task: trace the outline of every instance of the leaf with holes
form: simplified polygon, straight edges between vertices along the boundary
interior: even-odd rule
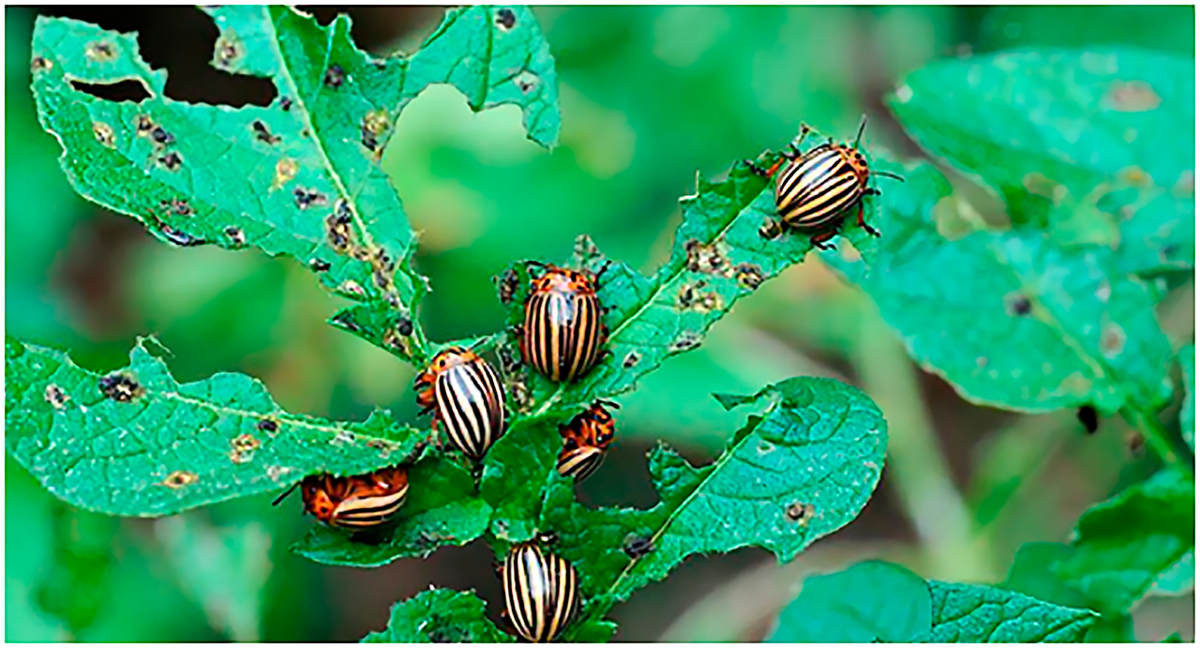
[[[879,483],[887,442],[887,424],[877,406],[860,391],[837,381],[821,378],[793,378],[766,388],[747,402],[765,409],[732,437],[725,451],[710,465],[697,468],[661,444],[650,455],[650,472],[661,501],[653,509],[590,508],[575,501],[573,485],[563,478],[552,481],[541,510],[540,527],[561,537],[556,551],[579,569],[590,618],[599,619],[615,604],[647,584],[662,579],[688,555],[727,552],[746,546],[764,547],[784,562],[793,559],[812,542],[843,527],[856,517]]]
[[[398,197],[378,162],[404,107],[431,83],[450,83],[463,92],[474,111],[505,103],[522,107],[528,136],[547,147],[556,140],[559,128],[556,77],[548,46],[528,8],[471,7],[451,10],[418,52],[377,59],[356,48],[350,36],[350,19],[342,14],[327,27],[287,6],[231,6],[206,8],[220,31],[212,64],[224,72],[269,78],[277,95],[269,106],[232,107],[175,101],[165,96],[166,74],[141,60],[135,35],[118,33],[69,19],[39,17],[33,39],[33,89],[42,126],[57,137],[63,148],[62,166],[80,195],[139,220],[160,239],[179,246],[214,244],[230,249],[253,246],[273,255],[289,255],[318,273],[324,286],[359,303],[332,317],[333,323],[401,356],[421,361],[427,354],[427,342],[414,313],[427,282],[409,266],[416,244]],[[137,102],[103,100],[86,89],[123,82],[139,83],[149,97]]]
[[[370,633],[362,641],[366,643],[510,643],[516,639],[500,631],[486,616],[484,603],[472,591],[460,592],[444,589],[438,589],[423,592],[408,600],[393,606],[387,630]]]
[[[1124,407],[1155,411],[1169,400],[1172,390],[1167,370],[1173,352],[1154,315],[1155,291],[1142,280],[1123,271],[1120,256],[1105,245],[1063,246],[1047,235],[1031,231],[950,233],[958,205],[945,178],[930,165],[920,164],[905,173],[907,182],[890,191],[880,221],[889,235],[882,238],[877,262],[869,268],[828,253],[824,259],[871,294],[889,325],[895,329],[911,355],[922,366],[943,376],[969,401],[1016,410],[1038,412],[1092,405],[1107,416]],[[883,163],[880,168],[902,172],[896,164]]]
[[[1051,571],[1067,585],[1083,594],[1090,607],[1108,613],[1125,613],[1147,594],[1156,581],[1171,570],[1194,549],[1195,517],[1195,487],[1191,480],[1177,471],[1164,469],[1145,482],[1128,488],[1117,496],[1088,510],[1079,520],[1070,552],[1051,566]]]
[[[1195,102],[1195,61],[1170,54],[1126,49],[1101,50],[1025,50],[936,63],[909,75],[889,103],[902,124],[925,149],[997,189],[1007,204],[1010,217],[1020,228],[1044,229],[1053,240],[1064,247],[1092,244],[1118,248],[1111,262],[1119,271],[1150,276],[1194,268],[1195,232],[1194,181]]]
[[[376,412],[364,423],[333,423],[318,418],[288,414],[280,409],[260,382],[242,374],[222,373],[205,380],[183,384],[176,382],[162,360],[152,355],[141,340],[131,352],[129,366],[102,376],[76,366],[64,353],[6,338],[6,449],[54,495],[75,506],[114,515],[160,516],[239,497],[280,490],[313,473],[360,474],[399,462],[415,450],[425,433],[398,425],[387,412]]]
[[[534,533],[527,521],[536,514],[539,493],[560,449],[556,427],[598,399],[610,399],[635,388],[638,379],[659,367],[667,358],[699,347],[707,330],[731,309],[734,303],[792,265],[801,262],[813,248],[808,234],[792,231],[778,233],[773,184],[753,172],[745,162],[737,162],[724,181],[712,182],[698,176],[697,194],[681,199],[683,220],[677,231],[670,259],[649,280],[623,263],[608,260],[585,235],[566,265],[599,275],[598,300],[608,311],[603,320],[610,336],[604,348],[607,355],[574,383],[555,384],[527,367],[523,375],[510,375],[510,397],[516,390],[526,395],[510,403],[515,415],[505,436],[496,443],[485,460],[483,494],[496,511],[492,530],[503,539],[524,540]],[[501,274],[501,292],[509,307],[508,325],[523,323],[531,269],[527,262],[517,262]],[[870,262],[878,243],[848,215],[839,230]],[[779,152],[765,152],[756,162],[766,169],[782,159]],[[871,196],[864,202],[868,223],[874,223],[879,201]],[[505,353],[519,359],[516,342],[510,339]]]

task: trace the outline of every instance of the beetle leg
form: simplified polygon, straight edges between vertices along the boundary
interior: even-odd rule
[[[858,220],[858,224],[872,236],[877,237],[881,237],[881,233],[876,229],[865,223],[864,216],[864,207],[860,201],[859,207]]]
[[[823,245],[822,243],[831,239],[836,235],[836,231],[832,230],[814,235],[810,239],[810,243],[815,247],[822,250],[834,249],[834,245]]]
[[[595,275],[593,278],[594,283],[598,288],[600,279],[613,263],[612,259],[606,259],[600,270]]]
[[[768,171],[749,159],[744,159],[743,162],[749,169],[753,173],[765,178],[769,177]]]

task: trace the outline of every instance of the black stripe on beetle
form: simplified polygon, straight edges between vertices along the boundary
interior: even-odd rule
[[[545,549],[535,540],[515,545],[509,552],[501,572],[507,615],[518,635],[526,641],[540,643],[553,641],[571,622],[578,612],[580,603],[577,572],[571,563]]]

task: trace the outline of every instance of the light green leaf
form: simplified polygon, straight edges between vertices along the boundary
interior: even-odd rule
[[[1195,362],[1195,345],[1187,345],[1180,350],[1178,357],[1182,370],[1185,395],[1180,412],[1180,423],[1182,435],[1189,448],[1195,453],[1195,412],[1196,404],[1195,399],[1196,385]]]
[[[1161,574],[1152,587],[1149,594],[1160,596],[1183,596],[1195,590],[1195,555],[1193,547],[1177,563]]]
[[[43,127],[60,139],[63,168],[79,194],[110,209],[135,217],[159,238],[177,245],[215,244],[230,249],[253,246],[271,255],[289,255],[319,273],[323,285],[359,303],[333,317],[341,326],[398,355],[422,360],[427,342],[414,313],[427,281],[409,267],[416,242],[396,193],[378,163],[403,107],[431,83],[450,83],[465,93],[474,110],[510,102],[523,108],[530,137],[546,146],[556,139],[559,126],[555,75],[548,47],[528,9],[479,7],[452,10],[421,50],[408,57],[373,58],[356,47],[350,37],[350,20],[342,14],[326,27],[287,6],[228,6],[206,9],[220,30],[212,65],[226,72],[270,78],[277,93],[272,105],[236,108],[175,101],[165,96],[166,72],[151,69],[140,57],[136,38],[69,19],[39,18],[33,38],[34,93]],[[102,85],[131,80],[140,83],[150,96],[138,103],[102,100],[78,89],[77,82]]]
[[[1111,613],[1126,612],[1145,596],[1155,582],[1194,549],[1195,505],[1195,487],[1191,480],[1176,471],[1164,469],[1145,482],[1128,488],[1112,499],[1090,509],[1079,520],[1071,553],[1052,566],[1053,572],[1069,586],[1084,594],[1093,609]]]
[[[624,600],[643,585],[662,579],[688,555],[729,552],[744,546],[759,546],[772,552],[782,561],[789,561],[815,541],[853,521],[872,494],[880,476],[887,443],[887,425],[876,405],[860,391],[834,380],[819,378],[792,378],[760,391],[755,404],[766,409],[762,416],[751,416],[747,426],[734,435],[725,451],[711,465],[695,467],[661,444],[650,455],[650,472],[661,501],[649,510],[622,508],[590,508],[574,500],[574,488],[566,479],[553,480],[541,512],[541,529],[559,534],[558,552],[581,571],[581,591],[590,600],[590,618],[600,618],[613,603]],[[638,541],[653,547],[649,553],[634,559],[625,551]]]
[[[522,379],[533,405],[514,404],[515,416],[506,435],[495,444],[486,457],[482,493],[495,510],[493,530],[499,537],[520,540],[530,536],[533,530],[523,522],[537,513],[537,493],[553,468],[558,449],[556,427],[598,399],[610,399],[635,388],[638,380],[671,357],[701,345],[705,332],[732,308],[735,302],[787,268],[802,261],[812,248],[809,235],[790,231],[770,240],[760,232],[766,224],[777,222],[773,184],[752,172],[746,163],[736,162],[726,179],[715,183],[698,176],[696,194],[681,199],[683,222],[677,230],[670,259],[649,280],[623,263],[613,262],[602,273],[597,298],[611,310],[604,318],[610,336],[605,348],[610,354],[574,383],[556,384],[527,369]],[[521,323],[529,275],[525,262],[518,262],[507,270],[515,277],[508,324]],[[608,260],[585,236],[579,239],[569,265],[598,273]],[[849,216],[839,230],[870,261],[877,243]],[[864,202],[867,223],[874,223],[879,204],[873,197]],[[781,159],[780,154],[768,151],[759,157],[758,164],[767,168]],[[515,342],[510,344],[512,354],[517,354]]]
[[[472,591],[460,592],[443,589],[422,592],[413,598],[393,606],[387,630],[369,633],[362,641],[366,643],[512,643],[515,638],[500,631],[486,616],[484,603]]]
[[[929,590],[933,604],[933,627],[929,634],[916,640],[935,643],[1069,643],[1081,641],[1099,616],[1089,610],[1064,607],[1045,602],[1017,593],[987,586],[956,584],[929,581]]]
[[[1006,202],[1011,219],[1018,227],[1045,230],[1052,240],[1065,247],[1093,244],[1116,248],[1112,266],[1122,272],[1152,275],[1193,269],[1195,241],[1194,175],[1195,107],[1195,63],[1188,58],[1133,49],[1092,48],[1087,51],[1046,49],[1014,51],[932,64],[908,76],[889,103],[908,132],[930,152],[997,189]]]
[[[365,533],[353,537],[344,531],[316,524],[304,538],[292,550],[319,563],[357,567],[377,567],[403,557],[426,557],[441,545],[461,546],[482,535],[488,524],[490,508],[476,493],[475,481],[468,470],[448,457],[427,457],[409,470],[409,489],[406,501],[391,523],[376,532]]]
[[[823,258],[872,295],[886,321],[895,330],[913,358],[927,370],[940,374],[970,401],[1019,411],[1042,412],[1091,404],[1106,416],[1124,407],[1154,412],[1170,399],[1170,345],[1154,316],[1155,291],[1142,280],[1123,271],[1119,256],[1105,245],[1062,246],[1046,235],[1035,231],[943,233],[957,206],[946,179],[931,166],[920,164],[905,172],[906,182],[889,190],[881,222],[884,231],[877,262],[869,269],[830,253]],[[880,162],[878,169],[903,172],[896,164]],[[1021,353],[997,353],[996,349],[1020,349]]]
[[[910,642],[916,637],[929,632],[932,624],[932,605],[929,588],[924,580],[903,567],[878,561],[867,561],[841,572],[808,578],[804,581],[799,596],[786,606],[766,641],[776,643],[837,643]]]
[[[269,554],[271,538],[266,528],[255,521],[231,527],[218,528],[208,525],[193,515],[185,514],[155,521],[155,531],[182,587],[204,610],[210,624],[234,641],[261,641],[262,591],[270,574],[271,566]]]

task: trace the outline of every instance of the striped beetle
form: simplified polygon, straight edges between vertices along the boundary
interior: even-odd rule
[[[575,567],[568,561],[550,552],[543,545],[554,543],[555,539],[551,534],[543,534],[535,539],[514,545],[510,550],[500,571],[506,606],[504,615],[522,639],[534,643],[552,642],[578,613],[580,605],[579,580]]]
[[[864,115],[853,146],[835,143],[832,137],[826,143],[801,154],[799,146],[812,130],[804,124],[799,138],[789,144],[789,151],[782,153],[788,163],[777,179],[775,190],[776,207],[784,225],[811,234],[810,241],[818,249],[829,249],[834,246],[821,244],[835,236],[842,220],[857,206],[858,212],[857,224],[873,236],[879,237],[880,233],[865,222],[863,201],[866,196],[881,194],[878,190],[868,186],[869,176],[874,175],[888,177],[903,181],[901,176],[885,171],[872,171],[862,153],[858,149],[866,124]],[[782,164],[782,159],[766,171],[747,159],[752,172],[770,178]]]
[[[551,380],[558,382],[570,382],[585,374],[601,357],[600,349],[607,340],[607,329],[602,320],[604,312],[596,293],[599,278],[608,266],[595,275],[585,271],[578,271],[538,262],[529,264],[545,269],[545,274],[532,280],[530,292],[526,298],[524,324],[518,327],[521,354],[525,361]]]
[[[504,389],[497,372],[488,362],[474,352],[459,346],[452,346],[441,351],[433,359],[428,368],[417,377],[414,384],[417,394],[417,403],[423,407],[422,415],[434,410],[434,437],[436,441],[439,422],[444,424],[452,443],[471,459],[477,461],[483,458],[489,448],[503,434],[505,424]]]
[[[569,424],[560,427],[559,431],[563,439],[563,447],[557,460],[557,469],[560,474],[582,481],[592,474],[602,463],[607,448],[614,438],[616,422],[604,406],[619,408],[617,403],[604,400],[596,400],[590,408],[574,417]]]
[[[299,486],[305,511],[330,526],[352,529],[363,529],[381,525],[400,509],[405,500],[408,489],[407,468],[400,466],[384,468],[368,474],[344,477],[337,477],[330,474],[311,475],[289,488],[274,501],[272,505],[278,505]]]

